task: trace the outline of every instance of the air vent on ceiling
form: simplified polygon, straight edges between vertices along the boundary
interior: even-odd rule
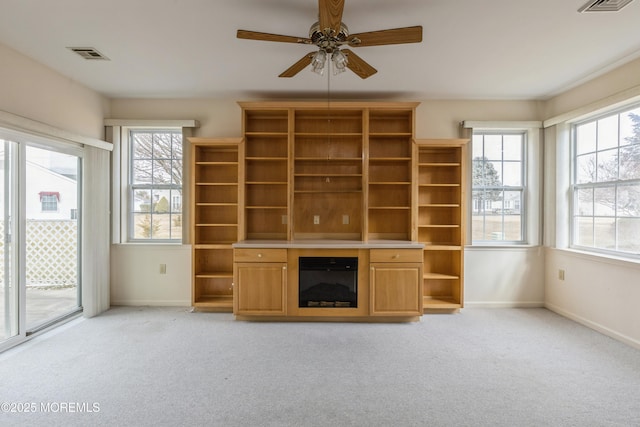
[[[589,12],[612,11],[618,11],[631,2],[633,0],[591,0],[577,10],[580,12]]]
[[[90,60],[108,60],[110,59],[99,52],[95,49],[90,47],[69,47],[69,49],[76,53],[85,59]]]

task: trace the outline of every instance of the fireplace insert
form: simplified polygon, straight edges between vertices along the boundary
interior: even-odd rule
[[[299,257],[299,307],[357,307],[357,287],[358,257]]]

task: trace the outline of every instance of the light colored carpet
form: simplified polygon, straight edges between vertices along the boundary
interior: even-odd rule
[[[544,309],[465,309],[458,315],[426,315],[420,323],[396,324],[294,323],[235,322],[231,314],[191,313],[185,308],[118,308],[95,318],[73,322],[57,331],[0,355],[0,402],[36,403],[36,413],[0,413],[0,425],[61,426],[116,425],[197,426],[636,426],[640,425],[640,352]]]

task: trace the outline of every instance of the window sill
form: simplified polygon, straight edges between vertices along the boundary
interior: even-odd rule
[[[503,250],[524,249],[529,249],[542,247],[540,245],[526,244],[501,244],[495,243],[497,244],[479,244],[469,245],[465,246],[465,250],[477,250],[498,249]]]
[[[549,248],[557,251],[564,252],[579,258],[589,261],[601,262],[619,266],[630,267],[640,267],[640,259],[628,257],[618,256],[607,254],[597,253],[570,248]]]

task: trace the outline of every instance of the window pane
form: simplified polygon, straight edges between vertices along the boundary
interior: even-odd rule
[[[485,157],[489,160],[502,160],[502,135],[484,135],[484,153]]]
[[[574,242],[576,245],[588,247],[593,247],[593,217],[581,217],[575,219],[574,236]]]
[[[133,175],[132,180],[133,184],[148,184],[152,183],[152,161],[144,159],[146,160],[134,160],[132,163],[132,173]]]
[[[618,250],[639,254],[640,252],[640,218],[618,218]]]
[[[615,218],[594,218],[594,247],[609,250],[615,250],[616,248],[615,240],[616,232],[616,222]]]
[[[618,146],[618,115],[614,115],[609,117],[598,120],[598,135],[597,150],[603,150],[616,147]]]
[[[623,180],[640,179],[640,143],[635,143],[632,145],[625,146],[620,148],[619,156],[620,160],[620,174],[619,179]]]
[[[612,149],[604,151],[598,151],[597,156],[597,160],[598,162],[596,176],[598,182],[606,182],[616,180],[618,177],[618,149]]]
[[[587,189],[579,189],[576,191],[576,195],[577,215],[584,216],[592,216],[594,211],[593,210],[593,191],[592,187]]]
[[[615,187],[606,187],[602,188],[594,188],[594,214],[597,216],[615,216]]]
[[[640,184],[633,184],[629,185],[622,185],[617,188],[617,215],[623,217],[640,217]]]
[[[640,143],[640,108],[636,108],[636,109],[620,115],[620,146],[635,143]]]
[[[133,148],[132,152],[133,154],[133,159],[152,159],[152,133],[144,133],[136,132],[132,134],[132,142]]]
[[[152,181],[154,185],[161,184],[170,184],[172,181],[172,177],[171,173],[173,164],[172,164],[171,160],[163,159],[157,159],[152,162]]]
[[[515,160],[522,161],[523,144],[523,137],[522,133],[517,135],[504,135],[504,146],[503,150],[504,160]]]
[[[503,164],[504,172],[504,186],[522,186],[522,162],[506,162]]]
[[[133,208],[134,212],[147,212],[147,213],[151,212],[152,203],[151,202],[151,190],[138,190],[140,189],[134,191]]]
[[[583,155],[576,158],[575,166],[576,168],[576,183],[580,184],[584,183],[588,183],[595,182],[596,170],[596,154],[586,154],[588,155]]]
[[[171,167],[171,183],[178,186],[182,187],[183,177],[183,162],[181,158],[179,159],[173,159]]]
[[[151,239],[154,233],[156,225],[152,220],[152,215],[145,213],[137,213],[133,215],[134,227],[134,237],[138,239]]]
[[[177,158],[182,158],[183,156],[182,157],[183,150],[182,135],[177,133],[173,133],[172,136],[172,157]]]
[[[576,154],[579,155],[596,151],[596,122],[590,122],[576,127]]]

